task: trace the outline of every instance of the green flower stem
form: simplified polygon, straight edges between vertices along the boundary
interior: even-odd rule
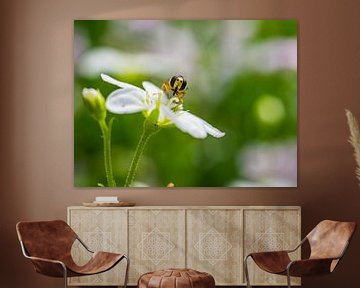
[[[138,144],[128,172],[124,187],[129,187],[132,185],[135,178],[139,162],[144,150],[147,143],[150,137],[157,132],[160,128],[156,125],[147,120],[144,121],[143,131]]]
[[[99,124],[101,128],[103,141],[104,157],[105,170],[106,174],[107,181],[108,187],[116,187],[116,183],[114,179],[113,174],[111,158],[111,131],[112,125],[114,118],[112,118],[109,123],[109,128],[107,125],[105,121],[106,120],[99,121]]]

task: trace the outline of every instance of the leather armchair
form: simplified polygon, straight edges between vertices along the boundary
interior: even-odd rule
[[[247,262],[248,258],[252,258],[259,268],[267,272],[287,276],[288,287],[291,288],[291,276],[300,277],[320,275],[328,274],[332,273],[345,253],[356,228],[356,223],[352,222],[341,222],[328,220],[324,220],[317,225],[301,242],[298,246],[291,250],[250,253],[244,258],[244,269],[247,287],[251,287],[249,277]],[[308,240],[311,250],[310,258],[292,261],[289,256],[289,253],[294,252],[303,245]]]
[[[127,262],[124,286],[126,288],[128,276],[129,260],[125,254],[121,254],[106,252],[92,252],[65,221],[59,220],[54,221],[26,222],[21,222],[17,223],[16,228],[21,247],[23,254],[26,258],[31,260],[36,272],[47,276],[64,278],[64,286],[67,287],[67,277],[75,277],[91,275],[101,273],[109,270],[116,266],[124,258]],[[71,250],[72,246],[75,241],[79,241],[83,246],[91,255],[90,259],[84,266],[78,266],[74,261],[71,255]]]

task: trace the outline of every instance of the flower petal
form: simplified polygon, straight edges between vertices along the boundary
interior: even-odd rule
[[[188,112],[182,111],[176,113],[174,112],[170,109],[164,106],[162,106],[162,111],[166,117],[170,119],[175,125],[178,128],[182,131],[189,134],[195,138],[201,139],[206,138],[207,134],[207,133],[202,122],[200,121],[201,119],[196,117]]]
[[[118,114],[127,114],[140,112],[148,109],[147,105],[142,101],[143,97],[142,93],[137,90],[130,88],[125,89],[119,89],[112,92],[106,100],[106,107],[110,112]]]
[[[195,138],[203,139],[207,137],[207,133],[217,138],[224,137],[225,133],[219,130],[208,123],[202,119],[186,111],[174,112],[171,110],[166,107],[161,108],[167,108],[162,111],[166,116],[168,118],[182,131],[189,134]]]
[[[117,80],[103,73],[101,75],[102,80],[108,83],[112,84],[121,88],[131,88],[143,92],[141,93],[145,93],[146,92],[142,89],[136,86],[123,82]]]
[[[224,136],[225,136],[225,132],[223,132],[216,128],[211,125],[205,121],[199,118],[203,123],[204,126],[207,133],[216,138],[220,138]],[[196,117],[195,115],[194,117]]]
[[[162,90],[158,87],[152,83],[147,81],[145,81],[142,83],[144,88],[149,94],[150,95],[155,94],[162,93]]]

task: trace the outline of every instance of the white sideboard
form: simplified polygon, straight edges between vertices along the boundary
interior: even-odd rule
[[[93,250],[99,250],[129,254],[130,262],[129,285],[136,285],[140,275],[146,272],[167,268],[182,268],[186,267],[207,272],[213,275],[217,285],[246,285],[243,270],[243,259],[245,255],[251,252],[288,249],[295,247],[301,240],[301,208],[297,206],[158,206],[142,206],[121,208],[109,207],[89,208],[80,206],[68,207],[68,223],[88,246]],[[103,286],[110,285],[122,285],[126,263],[121,263],[117,267],[107,272],[92,276],[70,278],[69,285]],[[286,285],[286,277],[265,273],[255,266],[253,262],[249,261],[250,280],[253,285]],[[74,244],[72,252],[74,259],[79,263],[85,263],[89,256],[80,245]],[[296,285],[300,285],[300,280],[295,278],[291,281]],[[300,249],[293,256],[298,259],[300,255]]]

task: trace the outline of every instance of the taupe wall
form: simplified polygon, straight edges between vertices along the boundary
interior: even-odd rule
[[[237,0],[140,1],[134,0],[66,0],[60,1],[42,0],[9,0],[0,2],[1,62],[0,111],[1,143],[1,178],[0,253],[1,257],[0,287],[62,287],[62,282],[56,279],[49,279],[33,273],[31,265],[22,258],[15,234],[15,223],[20,220],[31,220],[61,218],[66,219],[66,206],[79,204],[92,199],[99,191],[92,189],[74,189],[73,184],[73,73],[72,55],[73,20],[77,18],[190,18],[237,19],[294,18],[299,20],[299,187],[295,189],[162,189],[115,191],[109,193],[142,205],[301,205],[303,209],[303,235],[318,221],[325,218],[360,221],[360,191],[353,173],[354,165],[351,148],[347,142],[348,133],[343,108],[350,108],[360,119],[360,16],[360,2],[345,0],[339,1]],[[334,275],[328,277],[303,280],[303,287],[345,287],[358,287],[358,259],[360,255],[360,237],[356,234],[348,254]]]

